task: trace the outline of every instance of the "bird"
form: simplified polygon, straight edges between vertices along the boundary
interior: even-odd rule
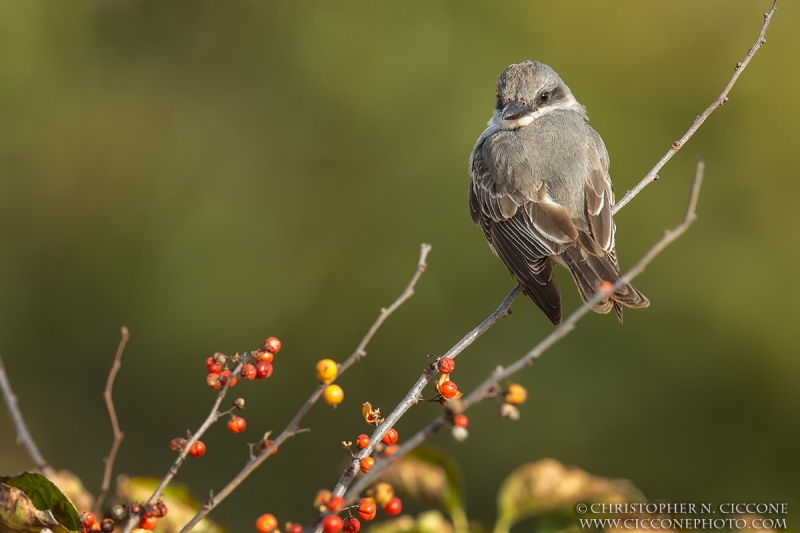
[[[498,78],[496,105],[485,130],[479,137],[470,156],[469,168],[471,176],[469,199],[472,221],[481,228],[492,250],[502,261],[524,291],[557,327],[562,321],[561,292],[552,268],[556,263],[566,267],[573,277],[584,303],[589,301],[601,287],[606,290],[621,278],[615,246],[615,227],[612,210],[615,202],[609,171],[609,156],[602,138],[589,124],[586,109],[575,98],[569,88],[552,68],[538,61],[525,61],[508,66]],[[614,307],[619,323],[623,322],[623,307],[642,308],[649,306],[649,300],[629,283],[622,283],[611,295],[593,306],[593,311],[606,314]]]

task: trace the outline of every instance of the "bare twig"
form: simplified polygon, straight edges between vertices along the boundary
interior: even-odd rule
[[[12,389],[7,377],[2,359],[0,357],[0,387],[10,415],[13,421],[17,431],[17,442],[25,447],[36,466],[45,476],[52,479],[55,474],[55,470],[45,460],[28,430],[18,405],[18,400]]]
[[[124,436],[120,428],[112,397],[112,391],[115,378],[121,365],[121,358],[125,347],[129,339],[129,331],[124,325],[121,329],[121,337],[107,381],[103,396],[105,402],[109,413],[114,438],[111,449],[108,456],[104,460],[105,466],[101,490],[95,502],[93,512],[98,515],[102,509],[102,505],[107,495],[110,485],[114,462]]]
[[[762,45],[766,43],[765,35],[768,27],[777,8],[777,0],[774,0],[770,11],[764,14],[764,21],[755,44],[749,50],[742,61],[737,63],[732,76],[723,90],[719,95],[694,122],[684,135],[679,140],[674,142],[669,150],[637,185],[626,193],[614,206],[613,213],[615,214],[628,203],[648,185],[658,179],[658,173],[664,166],[686,143],[713,112],[728,101],[728,94],[752,58]]]
[[[705,168],[704,161],[698,161],[687,210],[682,222],[673,230],[665,232],[664,236],[624,275],[606,291],[599,292],[570,315],[566,320],[530,351],[507,368],[498,367],[485,381],[462,400],[464,410],[484,399],[489,391],[496,387],[499,383],[537,360],[546,350],[573,330],[577,322],[584,316],[591,311],[593,306],[607,297],[622,285],[629,282],[643,271],[650,262],[689,228],[696,218],[696,207]],[[391,460],[381,460],[347,492],[344,505],[351,505],[381,471],[418,446],[448,424],[446,415],[441,415],[411,437],[391,456]]]
[[[303,418],[323,393],[330,382],[318,386],[282,432],[276,437],[271,445],[262,450],[260,454],[251,458],[237,475],[219,492],[208,500],[193,518],[181,529],[179,533],[187,533],[191,530],[249,476],[256,468],[262,464],[281,443],[298,433],[309,431],[305,429],[300,429],[299,424]],[[413,295],[415,286],[420,277],[427,267],[426,260],[432,246],[428,244],[422,244],[416,269],[404,291],[389,307],[381,309],[378,316],[353,353],[343,362],[339,365],[337,379],[347,369],[366,355],[366,346],[386,319],[403,303]]]

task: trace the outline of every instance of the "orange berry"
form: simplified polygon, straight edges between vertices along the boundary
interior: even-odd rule
[[[273,361],[274,355],[272,352],[266,351],[260,351],[259,353],[258,351],[256,358],[258,361],[262,361],[267,363],[271,363]]]
[[[520,405],[525,402],[527,397],[527,393],[526,389],[522,386],[518,384],[514,383],[509,383],[506,388],[505,395],[505,401],[510,404],[515,405]]]
[[[368,447],[370,442],[369,436],[366,435],[366,434],[362,434],[357,437],[356,444],[359,449],[363,449]]]
[[[371,457],[364,457],[360,462],[360,468],[363,473],[367,473],[374,466],[375,462],[375,460]]]
[[[222,370],[222,366],[217,362],[216,358],[212,356],[212,357],[207,358],[206,363],[206,367],[209,373],[220,373]]]
[[[398,432],[394,428],[390,428],[387,432],[382,438],[382,442],[387,445],[391,445],[396,443],[398,439]]]
[[[396,444],[392,444],[394,445],[387,446],[383,453],[384,457],[390,457],[396,453],[400,448],[400,446]]]
[[[445,381],[439,385],[439,391],[442,397],[449,400],[453,398],[458,394],[458,390],[457,386],[454,382],[450,381]]]
[[[463,414],[459,414],[454,417],[454,424],[459,427],[466,428],[468,425],[468,417]]]
[[[327,506],[328,503],[331,497],[331,491],[324,489],[320,489],[317,493],[314,500],[313,505],[315,508],[319,508],[323,506]]]
[[[246,427],[246,420],[241,417],[232,417],[228,422],[227,426],[229,430],[233,433],[239,433],[243,431]]]
[[[277,529],[278,525],[278,522],[275,516],[271,514],[264,514],[257,518],[256,525],[256,529],[261,533],[269,533]]]
[[[362,520],[369,521],[375,518],[377,506],[374,500],[370,498],[362,498],[359,502],[359,506],[358,511],[359,515]]]
[[[339,385],[333,384],[327,386],[324,392],[324,400],[328,405],[335,406],[342,403],[344,397],[344,393],[342,388]]]
[[[331,359],[321,359],[316,366],[316,375],[318,380],[324,383],[328,383],[334,380],[338,373],[338,366],[336,362]]]
[[[275,354],[279,352],[282,346],[281,342],[278,338],[274,337],[270,337],[265,340],[264,349],[269,352]]]
[[[336,512],[340,510],[344,507],[344,498],[340,496],[331,496],[328,501],[327,506],[328,510],[333,511],[331,512]]]
[[[199,457],[205,454],[206,450],[206,446],[203,442],[198,440],[190,447],[189,451],[189,455],[193,457]]]

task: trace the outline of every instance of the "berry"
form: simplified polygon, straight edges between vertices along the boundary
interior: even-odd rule
[[[338,373],[338,366],[336,362],[331,359],[321,359],[316,366],[316,375],[318,380],[324,383],[328,383],[334,380]]]
[[[465,427],[457,426],[453,426],[451,429],[451,435],[457,442],[461,442],[465,441],[468,437],[468,431]]]
[[[375,501],[370,498],[364,498],[360,500],[358,510],[359,516],[362,520],[369,521],[374,519],[376,515],[377,507]]]
[[[510,404],[515,405],[520,405],[526,401],[527,395],[527,390],[522,386],[518,384],[514,383],[509,383],[506,388],[505,395],[505,401]]]
[[[438,360],[438,367],[439,371],[443,374],[449,374],[455,369],[455,364],[453,358],[445,357]]]
[[[458,391],[457,385],[451,381],[443,381],[439,386],[439,391],[442,397],[449,400],[453,398],[457,395]]]
[[[314,500],[313,505],[315,508],[319,508],[323,506],[326,506],[329,501],[331,497],[331,491],[324,489],[320,489],[317,493]]]
[[[382,442],[387,445],[395,444],[398,439],[398,432],[394,428],[390,428],[387,432],[382,438]]]
[[[206,446],[203,442],[198,440],[190,447],[189,451],[189,455],[193,457],[199,457],[205,454],[206,450]]]
[[[230,375],[232,374],[230,370],[224,370],[220,375],[220,382],[223,386],[230,380],[229,389],[235,386],[237,382],[237,378]]]
[[[468,425],[469,421],[467,416],[463,414],[459,414],[454,417],[454,424],[459,427],[466,428]]]
[[[347,533],[357,533],[360,529],[361,525],[359,520],[353,517],[349,517],[344,519],[343,524],[343,531]]]
[[[170,447],[171,451],[175,452],[179,452],[183,450],[187,443],[187,440],[184,438],[175,438],[170,441]]]
[[[156,517],[159,513],[158,509],[155,504],[145,504],[144,509],[143,515],[149,517]]]
[[[157,521],[156,517],[148,516],[141,516],[139,522],[139,526],[140,528],[152,531],[156,527]]]
[[[256,370],[256,379],[262,379],[270,377],[273,371],[273,368],[271,364],[263,361],[259,361],[255,366]]]
[[[333,384],[327,386],[324,392],[324,400],[328,405],[335,406],[342,403],[344,397],[344,393],[342,388],[339,385]]]
[[[369,446],[370,441],[369,437],[365,434],[362,434],[357,437],[356,444],[359,449],[363,449]]]
[[[499,405],[498,410],[498,415],[502,418],[513,420],[517,420],[520,418],[520,414],[519,410],[516,406],[509,403],[504,402]]]
[[[265,350],[273,354],[275,354],[279,352],[282,346],[281,342],[278,338],[274,337],[270,337],[266,339],[264,346]]]
[[[167,506],[163,501],[159,500],[156,504],[158,511],[157,517],[161,518],[162,517],[166,516],[168,512],[168,510]]]
[[[246,427],[246,420],[241,417],[232,417],[228,422],[227,426],[229,430],[233,433],[239,433],[243,431]]]
[[[371,491],[371,495],[375,501],[378,505],[385,506],[394,496],[394,489],[390,484],[385,482],[381,482],[376,485]]]
[[[216,373],[209,373],[206,378],[207,385],[213,389],[217,390],[221,388],[222,386],[220,374]]]
[[[360,468],[363,473],[368,473],[370,469],[374,466],[375,462],[375,460],[371,457],[364,457],[360,462]]]
[[[384,451],[384,457],[390,457],[396,453],[400,448],[400,446],[396,444],[388,446],[387,446],[385,450]]]
[[[272,363],[274,356],[274,354],[268,351],[260,351],[257,355],[257,359],[258,361],[262,361],[268,363]]]
[[[399,514],[402,510],[402,502],[398,497],[394,497],[384,506],[384,510],[388,516],[395,516]]]
[[[286,526],[286,533],[303,533],[303,529],[304,529],[302,525],[298,523],[287,523]]]
[[[267,448],[272,445],[275,441],[271,439],[267,440],[266,441],[262,440],[257,444],[257,448],[259,452],[263,452]],[[278,452],[278,447],[276,446],[271,452],[272,456]]]
[[[209,373],[220,373],[222,370],[222,366],[217,362],[216,358],[212,356],[212,357],[207,358],[206,363],[206,368]]]
[[[112,533],[115,529],[115,524],[113,520],[109,518],[105,518],[101,523],[101,532],[104,533]]]
[[[329,515],[324,518],[322,523],[324,532],[327,533],[337,533],[342,530],[343,520],[337,515]]]
[[[327,506],[328,510],[333,512],[337,512],[344,507],[344,499],[340,496],[331,496],[328,501]]]
[[[255,365],[248,363],[242,366],[241,375],[242,379],[249,381],[256,378],[257,372]]]
[[[80,514],[79,519],[83,527],[89,528],[96,523],[96,516],[92,513],[87,511]]]
[[[268,533],[274,531],[278,526],[278,522],[275,516],[271,514],[262,514],[256,521],[256,529],[261,533]]]

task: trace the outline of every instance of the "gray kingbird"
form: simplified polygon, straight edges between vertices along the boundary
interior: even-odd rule
[[[602,139],[588,124],[586,111],[554,70],[542,63],[527,61],[507,67],[497,80],[497,102],[488,126],[478,139],[470,158],[471,185],[469,196],[472,219],[483,231],[492,249],[533,300],[556,326],[562,318],[560,290],[552,268],[555,261],[570,271],[585,302],[607,282],[614,284],[620,277],[615,248],[615,226],[611,212],[615,201],[609,173],[609,157]],[[610,296],[593,307],[594,312],[608,313],[613,307],[621,324],[623,305],[634,308],[648,307],[650,301],[635,288],[626,282]]]

